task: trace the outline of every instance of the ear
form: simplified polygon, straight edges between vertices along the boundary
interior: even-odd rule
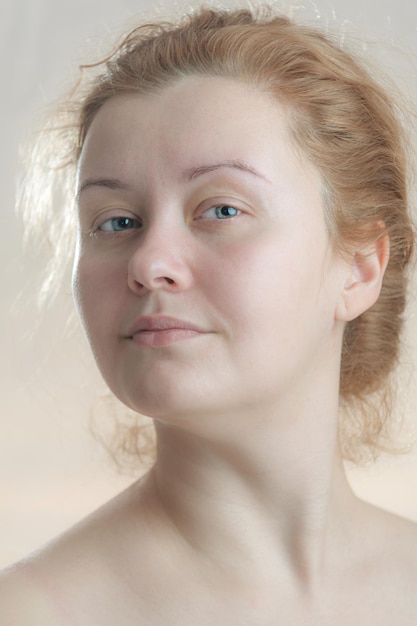
[[[336,312],[336,319],[347,322],[356,318],[361,314],[372,306],[377,300],[381,290],[384,273],[389,259],[389,236],[385,234],[360,250],[355,251],[348,266],[348,275],[341,293]]]

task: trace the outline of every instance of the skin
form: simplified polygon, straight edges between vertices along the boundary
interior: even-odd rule
[[[8,624],[177,624],[308,625],[415,624],[417,620],[417,533],[415,525],[358,501],[347,484],[337,444],[338,379],[342,335],[345,324],[372,305],[378,296],[390,248],[386,238],[343,259],[334,252],[324,221],[320,174],[292,144],[286,110],[268,96],[241,84],[223,78],[187,78],[153,95],[114,97],[99,110],[87,135],[79,166],[79,233],[74,283],[77,305],[99,367],[113,392],[127,405],[154,418],[158,442],[156,467],[128,490],[43,551],[4,577],[0,594]],[[158,320],[162,314],[187,322],[189,329],[137,331],[144,319]]]

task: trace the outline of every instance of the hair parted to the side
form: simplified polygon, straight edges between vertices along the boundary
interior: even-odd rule
[[[109,57],[100,63],[83,67],[84,80],[65,111],[61,134],[67,149],[66,171],[74,171],[91,122],[105,101],[119,94],[132,93],[151,93],[190,75],[219,76],[250,83],[285,104],[289,114],[289,122],[295,143],[320,171],[323,183],[323,203],[328,229],[336,249],[342,253],[387,233],[390,239],[390,258],[379,299],[373,307],[347,325],[343,344],[340,386],[341,403],[344,409],[340,425],[340,444],[344,458],[358,461],[364,448],[373,451],[386,447],[386,427],[389,421],[391,385],[389,378],[397,362],[407,283],[407,268],[412,254],[414,234],[408,210],[406,141],[395,103],[390,95],[379,85],[353,56],[316,28],[296,23],[266,7],[258,10],[222,10],[202,8],[176,21],[143,25],[133,30]]]

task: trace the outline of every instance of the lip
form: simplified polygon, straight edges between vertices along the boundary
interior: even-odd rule
[[[173,317],[160,315],[162,316],[142,316],[134,323],[127,334],[127,338],[132,340],[140,345],[159,347],[163,347],[176,342],[194,338],[204,334],[208,334],[209,331],[191,322]]]

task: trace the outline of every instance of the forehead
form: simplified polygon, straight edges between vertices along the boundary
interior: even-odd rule
[[[115,96],[106,102],[97,113],[89,129],[80,159],[80,169],[85,176],[95,175],[98,168],[103,176],[104,170],[115,169],[119,170],[136,168],[140,172],[149,171],[153,168],[175,176],[179,171],[212,161],[237,160],[254,163],[268,177],[289,174],[288,170],[297,171],[305,178],[318,177],[315,169],[297,149],[290,135],[290,115],[285,106],[271,96],[248,84],[219,77],[187,77],[153,94],[132,94]]]

